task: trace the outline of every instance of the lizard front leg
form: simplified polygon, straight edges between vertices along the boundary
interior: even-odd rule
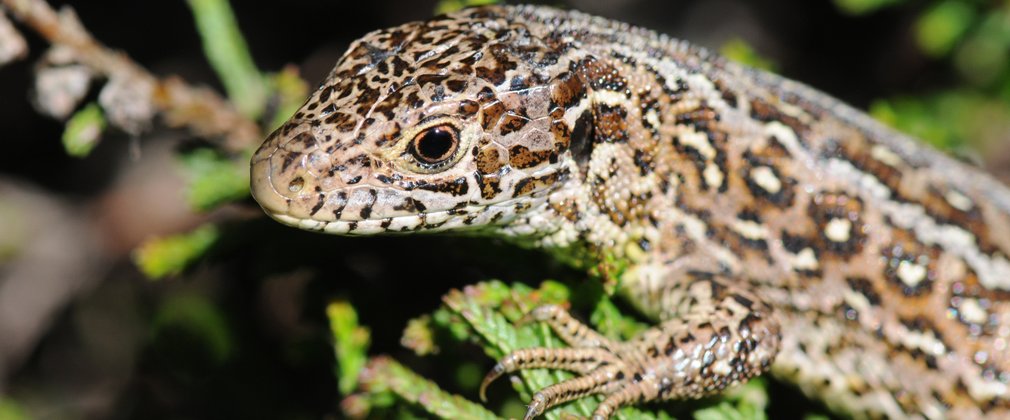
[[[668,305],[662,322],[626,342],[609,340],[577,321],[558,306],[541,306],[530,313],[529,318],[546,323],[572,348],[556,349],[543,348],[518,350],[504,357],[489,373],[483,385],[504,374],[530,368],[555,368],[569,370],[581,375],[540,390],[534,395],[525,419],[530,419],[559,404],[593,394],[604,394],[604,401],[594,410],[593,419],[606,419],[622,405],[652,401],[699,398],[717,393],[728,387],[741,383],[768,370],[778,351],[780,339],[779,325],[770,307],[754,294],[735,286],[732,279],[709,273],[691,272],[671,281],[658,300]]]

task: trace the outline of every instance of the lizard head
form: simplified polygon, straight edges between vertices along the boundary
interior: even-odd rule
[[[579,135],[577,104],[585,95],[581,80],[568,72],[569,64],[559,40],[547,40],[507,17],[509,9],[492,7],[474,9],[374,32],[353,43],[326,79],[294,116],[267,138],[252,159],[251,180],[252,195],[270,215],[281,222],[306,229],[341,234],[360,234],[491,226],[503,224],[546,202],[545,196],[560,186],[569,174],[572,137]]]

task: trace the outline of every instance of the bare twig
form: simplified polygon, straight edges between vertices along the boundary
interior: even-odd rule
[[[164,115],[165,122],[171,126],[188,128],[197,134],[211,139],[220,138],[224,149],[235,152],[245,150],[255,145],[262,133],[256,123],[237,112],[229,102],[210,89],[192,86],[177,78],[158,78],[124,54],[102,45],[91,36],[69,8],[65,8],[58,13],[42,0],[0,0],[10,14],[38,33],[52,44],[66,47],[73,51],[79,62],[91,68],[98,74],[111,79],[131,81],[130,85],[151,87],[150,99],[154,107]]]

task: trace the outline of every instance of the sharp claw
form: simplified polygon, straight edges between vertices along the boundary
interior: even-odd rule
[[[531,420],[544,412],[546,401],[544,395],[538,391],[533,397],[533,399],[529,405],[526,413],[523,420]]]
[[[483,380],[480,386],[479,391],[479,395],[482,402],[487,402],[486,394],[486,390],[489,385],[503,374],[505,370],[504,366],[500,363],[497,363],[487,374]]]
[[[535,417],[537,416],[536,408],[535,406],[531,404],[528,408],[528,409],[523,419],[524,420],[531,420]]]

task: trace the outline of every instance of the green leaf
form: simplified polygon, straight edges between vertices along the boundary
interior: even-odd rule
[[[237,158],[230,158],[213,149],[201,148],[189,152],[181,156],[181,161],[185,170],[185,174],[189,180],[187,198],[190,204],[194,209],[205,211],[216,207],[224,203],[234,201],[245,198],[249,193],[249,157],[244,155]]]
[[[106,120],[100,107],[97,103],[92,102],[74,114],[68,121],[64,129],[62,136],[62,141],[65,149],[68,154],[75,157],[84,157],[88,155],[98,142],[107,125]]]
[[[251,118],[258,118],[266,107],[266,80],[256,67],[227,0],[188,0],[187,2],[193,14],[197,29],[201,37],[205,55],[224,86],[231,101],[241,113]]]
[[[362,385],[369,390],[369,396],[381,399],[383,394],[392,394],[403,400],[407,401],[420,407],[430,414],[439,418],[454,419],[497,419],[498,417],[478,404],[472,402],[460,396],[448,393],[442,390],[434,383],[418,375],[390,358],[379,357],[370,361],[362,373]],[[402,418],[418,418],[408,413],[401,413]],[[371,405],[380,407],[381,401],[373,401]]]
[[[333,302],[327,306],[326,311],[329,321],[334,344],[337,366],[338,388],[343,395],[348,395],[358,387],[358,376],[365,364],[367,358],[366,354],[370,339],[369,331],[359,325],[357,315],[353,307],[348,302]]]
[[[133,256],[134,261],[142,272],[151,279],[159,279],[167,276],[179,274],[192,263],[200,258],[216,241],[220,235],[216,226],[209,224],[202,226],[191,232],[163,237],[157,237],[146,240],[134,251]]]
[[[916,24],[916,38],[921,49],[927,54],[934,57],[940,57],[946,55],[963,36],[973,22],[975,13],[971,6],[961,1],[947,0],[936,4],[920,16]]]

